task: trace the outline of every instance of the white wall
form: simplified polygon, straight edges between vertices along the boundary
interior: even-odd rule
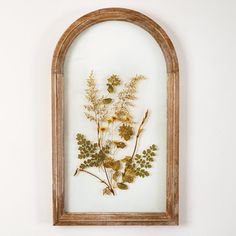
[[[235,91],[236,83],[235,73],[236,51],[236,0],[148,0],[107,0],[73,0],[69,1],[63,0],[27,0],[0,0],[0,53],[1,77],[0,95],[1,111],[0,120],[1,154],[0,177],[0,235],[8,236],[55,235],[71,236],[80,235],[127,235],[200,236],[232,236],[236,235],[235,213],[236,207],[236,191],[235,187],[236,171],[235,139],[236,127],[236,95]],[[177,51],[180,63],[181,75],[181,143],[180,168],[180,226],[167,227],[52,227],[51,204],[51,140],[50,67],[52,54],[56,43],[60,36],[69,24],[85,13],[95,9],[110,6],[118,6],[130,8],[141,11],[160,23],[172,39]]]

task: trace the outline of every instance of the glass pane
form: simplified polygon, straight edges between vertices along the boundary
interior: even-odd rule
[[[151,35],[140,27],[130,23],[118,21],[109,21],[94,25],[78,36],[71,46],[66,56],[65,65],[65,163],[65,210],[69,212],[164,212],[166,208],[166,108],[167,76],[164,56],[159,46]],[[134,175],[131,170],[131,183],[124,182],[128,186],[128,190],[115,189],[115,196],[103,194],[103,189],[107,187],[93,176],[81,171],[77,176],[73,176],[77,167],[85,160],[77,158],[79,153],[76,137],[77,132],[85,135],[87,139],[94,143],[98,142],[96,122],[88,120],[85,114],[85,106],[88,102],[85,97],[87,83],[86,81],[92,71],[97,84],[100,94],[115,101],[115,94],[107,92],[108,82],[117,93],[136,75],[143,75],[146,79],[138,81],[136,99],[132,102],[135,106],[128,108],[136,123],[123,125],[123,135],[130,140],[126,140],[118,135],[122,123],[115,115],[111,117],[113,107],[112,103],[103,106],[109,106],[109,113],[100,124],[105,129],[100,131],[100,138],[105,146],[106,140],[110,140],[111,151],[107,156],[119,161],[126,156],[131,156],[134,149],[137,131],[147,109],[148,109],[148,116],[138,142],[137,153],[142,154],[143,150],[154,144],[158,146],[157,155],[153,157],[154,161],[146,161],[153,166],[146,169],[150,175],[143,178],[138,176],[132,179]],[[103,168],[92,167],[85,169],[106,181],[106,176]],[[118,87],[114,81],[107,82],[107,78],[113,74],[117,75],[122,82]],[[125,143],[126,148],[117,148],[117,142]],[[113,168],[107,168],[109,178],[113,172]],[[132,126],[133,135],[127,131],[129,126]],[[110,103],[110,100],[104,100],[104,103]],[[124,168],[125,162],[121,162]]]

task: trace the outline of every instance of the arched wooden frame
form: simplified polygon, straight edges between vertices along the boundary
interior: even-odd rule
[[[120,8],[106,8],[92,12],[83,16],[70,25],[60,39],[56,47],[53,58],[52,67],[52,136],[53,146],[52,150],[53,160],[53,221],[54,225],[174,225],[178,224],[178,170],[179,130],[179,73],[177,57],[172,42],[162,28],[152,20],[139,12],[128,9]],[[167,175],[166,182],[167,186],[166,199],[166,212],[149,213],[149,212],[142,213],[138,212],[106,213],[102,212],[94,213],[72,213],[64,211],[64,60],[69,47],[78,35],[85,30],[95,24],[106,21],[115,21],[113,20],[130,22],[143,28],[152,35],[161,48],[165,58],[168,77],[167,82]]]

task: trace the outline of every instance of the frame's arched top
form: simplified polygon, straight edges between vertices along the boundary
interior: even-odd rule
[[[178,72],[178,62],[174,47],[170,39],[163,29],[155,22],[151,19],[143,14],[133,10],[122,8],[106,8],[94,11],[83,16],[70,25],[64,33],[60,39],[56,47],[53,58],[52,69],[52,73],[59,74],[63,74],[64,69],[63,68],[65,56],[68,49],[78,35],[88,28],[98,23],[115,20],[129,22],[137,25],[141,27],[151,34],[154,38],[161,48],[165,58],[167,70],[168,73],[173,73]]]

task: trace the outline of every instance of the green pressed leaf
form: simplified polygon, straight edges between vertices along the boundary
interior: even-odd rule
[[[112,175],[112,179],[116,181],[117,181],[118,177],[122,174],[118,171],[114,172],[114,174]]]
[[[76,137],[77,142],[78,146],[79,153],[78,154],[78,158],[81,159],[86,159],[90,157],[94,154],[96,153],[97,149],[97,144],[90,142],[92,141],[87,140],[83,134],[78,133]]]
[[[114,160],[113,158],[106,156],[103,162],[104,167],[109,168],[113,168]]]
[[[99,167],[101,166],[103,162],[106,157],[106,154],[101,150],[97,153],[93,153],[91,156],[91,157],[84,159],[83,163],[81,163],[80,168],[83,169],[91,167]]]
[[[106,154],[109,154],[110,150],[110,145],[106,145],[105,147],[102,147],[102,152]]]
[[[148,148],[144,150],[143,151],[141,155],[140,154],[136,154],[134,160],[135,166],[134,168],[136,176],[139,176],[143,178],[150,175],[150,174],[147,170],[151,168],[152,168],[152,163],[154,160],[154,158],[152,157],[156,156],[156,151],[158,150],[157,146],[153,144]]]
[[[130,156],[126,156],[122,159],[121,160],[121,161],[126,163],[127,162],[131,161],[132,157]]]
[[[122,149],[126,147],[126,144],[124,142],[120,142],[114,141],[113,143],[115,144],[117,148],[121,148]]]
[[[117,187],[122,190],[127,190],[128,189],[128,185],[127,185],[123,183],[117,183]]]
[[[80,166],[81,170],[82,169],[86,168],[86,165],[82,163]]]
[[[131,168],[127,168],[125,171],[124,175],[122,177],[123,182],[125,182],[132,183],[134,180],[136,176],[135,170]]]
[[[109,104],[113,101],[112,100],[111,98],[106,98],[104,99],[103,100],[103,104]]]
[[[108,88],[107,86],[107,90],[109,93],[113,93],[114,91],[114,89],[112,85],[111,84],[107,84]]]
[[[121,166],[120,161],[114,161],[112,165],[112,169],[115,171],[118,171],[119,170]]]
[[[154,144],[149,147],[154,151],[158,150],[157,149],[157,146]]]

